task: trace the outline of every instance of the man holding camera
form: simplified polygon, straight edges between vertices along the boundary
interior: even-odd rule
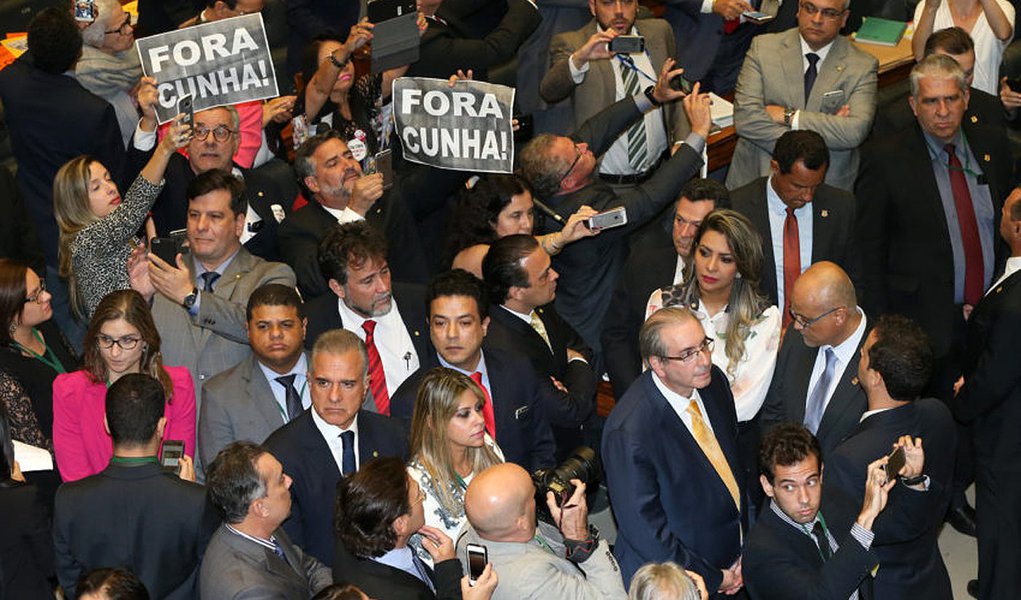
[[[492,596],[493,600],[561,599],[584,600],[606,600],[627,598],[618,567],[605,540],[600,539],[597,531],[589,525],[584,483],[576,479],[570,480],[574,487],[571,497],[556,499],[551,491],[546,493],[547,503],[553,522],[560,524],[558,529],[549,523],[537,521],[535,491],[531,477],[524,469],[510,462],[487,468],[472,480],[465,494],[465,508],[469,525],[458,540],[458,556],[464,556],[468,544],[485,545],[489,560],[500,577],[500,583]]]

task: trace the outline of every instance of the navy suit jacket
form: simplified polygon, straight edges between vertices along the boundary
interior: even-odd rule
[[[554,466],[554,441],[547,417],[539,378],[527,359],[504,351],[486,347],[484,353],[494,410],[497,443],[500,447],[507,461],[518,464],[530,472],[536,469]],[[410,423],[420,382],[430,369],[440,365],[432,352],[428,357],[420,357],[422,367],[409,377],[391,397],[391,416]]]
[[[333,521],[337,484],[342,477],[332,453],[312,417],[310,408],[286,425],[274,432],[263,445],[282,463],[284,472],[294,480],[291,487],[292,505],[290,516],[282,526],[294,543],[326,565],[333,564],[335,545]],[[408,459],[408,444],[404,431],[396,422],[385,416],[361,410],[358,415],[358,433],[357,437],[359,465],[375,457],[388,456]]]
[[[620,565],[624,581],[628,583],[639,567],[648,562],[672,561],[701,575],[708,589],[717,590],[722,582],[722,570],[730,567],[741,555],[741,531],[746,528],[747,501],[737,445],[737,420],[733,397],[725,375],[713,365],[710,385],[698,391],[706,409],[706,415],[741,492],[741,511],[736,507],[729,491],[690,432],[656,386],[650,370],[637,379],[608,417],[603,433],[602,456],[611,503],[619,530],[614,553]]]

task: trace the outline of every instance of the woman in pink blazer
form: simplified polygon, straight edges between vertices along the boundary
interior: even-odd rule
[[[160,338],[153,321],[148,304],[139,293],[133,290],[121,290],[110,293],[102,299],[92,317],[84,343],[83,369],[58,376],[53,385],[54,419],[53,440],[58,469],[64,482],[77,480],[104,470],[113,454],[112,441],[105,424],[105,398],[107,387],[123,375],[130,373],[146,373],[159,380],[163,386],[167,397],[165,416],[167,420],[164,440],[183,440],[187,456],[193,456],[195,450],[196,404],[194,385],[187,367],[163,367],[160,351]]]

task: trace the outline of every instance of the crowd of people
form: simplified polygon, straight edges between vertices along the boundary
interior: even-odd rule
[[[908,93],[888,106],[877,104],[878,62],[847,38],[849,0],[785,2],[762,19],[745,0],[667,3],[660,19],[636,0],[580,0],[574,2],[418,0],[419,60],[376,73],[366,71],[377,27],[341,1],[288,0],[289,49],[276,98],[216,106],[158,123],[158,80],[143,75],[135,48],[135,19],[115,0],[93,0],[92,19],[75,18],[77,6],[41,10],[28,25],[28,52],[0,70],[0,98],[17,170],[0,178],[0,371],[0,598],[135,599],[191,598],[602,600],[953,598],[938,536],[945,523],[978,540],[978,570],[968,592],[984,600],[1021,598],[1019,447],[1021,282],[1021,194],[1007,131],[1021,98],[997,69],[1014,31],[1014,8],[1004,0],[923,0],[917,3]],[[517,170],[499,174],[440,169],[406,159],[393,128],[393,82],[404,76],[517,84]],[[260,12],[263,0],[139,1],[140,36]],[[712,120],[710,92],[733,96],[736,143],[729,168],[705,174]],[[618,226],[595,226],[592,218],[618,208],[626,215]],[[621,37],[642,37],[641,50],[614,52]],[[392,152],[392,178],[375,167],[379,151]]]

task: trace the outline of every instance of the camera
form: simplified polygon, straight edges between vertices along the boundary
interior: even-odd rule
[[[575,486],[571,483],[571,479],[577,479],[584,483],[588,491],[593,491],[597,485],[600,469],[595,452],[592,448],[581,446],[572,451],[570,455],[559,465],[552,469],[539,469],[532,473],[532,479],[536,489],[536,496],[537,516],[544,521],[556,525],[552,519],[546,501],[547,492],[553,492],[558,506],[562,506],[575,492]]]

